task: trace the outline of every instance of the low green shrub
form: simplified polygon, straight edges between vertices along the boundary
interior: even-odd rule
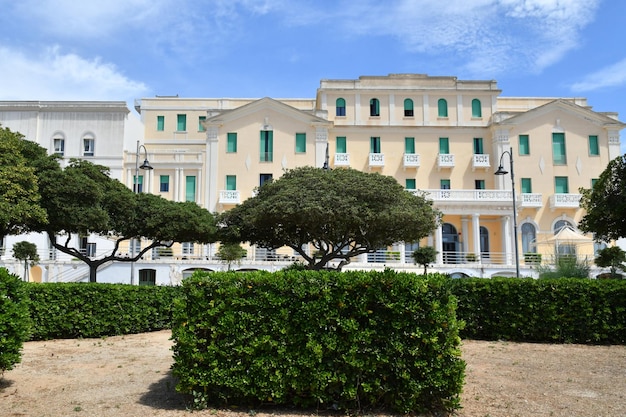
[[[458,300],[457,316],[466,323],[460,335],[463,339],[506,340],[524,342],[617,344],[626,344],[626,281],[618,280],[584,280],[571,278],[534,280],[536,279],[498,278],[487,279],[476,278],[450,280],[451,289]]]
[[[24,342],[28,339],[30,327],[27,299],[25,288],[25,283],[17,276],[9,273],[5,268],[0,268],[0,375],[7,370],[11,370],[15,364],[21,362],[21,351]]]
[[[433,275],[427,278],[393,271],[376,272],[292,271],[272,273],[198,273],[183,282],[183,296],[176,300],[172,333],[175,344],[173,373],[179,380],[177,390],[192,395],[196,404],[217,405],[231,404],[254,406],[266,404],[348,410],[385,409],[401,413],[451,410],[459,407],[459,397],[463,383],[465,364],[460,357],[459,325],[455,315],[455,301],[443,276]]]
[[[56,338],[87,338],[145,332],[170,328],[171,324],[173,300],[181,290],[181,287],[154,286],[133,286],[117,284],[89,283],[58,283],[36,284],[28,284],[28,292],[30,299],[30,314],[33,325],[32,340],[42,340]]]

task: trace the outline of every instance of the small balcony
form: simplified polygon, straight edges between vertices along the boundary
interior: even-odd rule
[[[473,156],[473,160],[472,169],[473,171],[481,168],[486,169],[490,168],[490,155],[488,154],[474,154]]]
[[[233,205],[241,203],[240,202],[240,191],[236,190],[221,190],[219,196],[219,204],[229,204]]]
[[[453,168],[455,165],[455,161],[454,154],[438,154],[438,167],[439,169],[444,168]]]
[[[521,207],[526,208],[539,208],[543,207],[542,194],[538,193],[521,193],[519,198],[521,205]]]
[[[384,154],[380,153],[370,153],[369,156],[369,166],[372,167],[384,167],[385,163],[384,162]]]
[[[568,194],[562,193],[564,194],[555,194],[550,197],[550,208],[553,210],[557,208],[577,208],[581,207],[579,203],[582,196],[581,194]]]
[[[403,160],[403,164],[404,168],[415,168],[419,167],[421,162],[420,159],[420,155],[418,154],[413,154],[405,153],[404,156]]]
[[[335,155],[334,162],[334,166],[350,166],[350,155],[347,153],[336,153]]]

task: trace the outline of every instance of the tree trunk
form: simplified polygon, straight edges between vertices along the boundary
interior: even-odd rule
[[[97,282],[96,275],[98,266],[100,265],[96,264],[89,263],[89,282]]]

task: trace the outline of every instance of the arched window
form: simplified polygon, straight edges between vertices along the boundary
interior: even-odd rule
[[[404,100],[404,116],[407,117],[413,117],[414,115],[414,111],[413,100],[408,98]]]
[[[92,157],[94,156],[95,144],[95,139],[93,134],[89,133],[83,136],[83,156],[88,157]]]
[[[553,231],[555,235],[557,234],[565,227],[573,228],[573,224],[567,220],[563,219],[559,220],[554,224]]]
[[[448,108],[447,101],[442,98],[438,100],[438,117],[447,118],[448,116]]]
[[[536,227],[531,223],[526,223],[522,224],[521,229],[522,249],[523,253],[536,253]]]
[[[378,99],[376,98],[374,98],[370,100],[370,116],[380,116],[380,104]]]
[[[473,99],[472,102],[472,117],[475,118],[481,118],[482,114],[481,103],[479,99]]]
[[[54,154],[58,155],[59,156],[64,156],[65,141],[65,137],[63,133],[59,132],[56,132],[53,136],[52,143],[53,141],[53,146]]]
[[[479,230],[480,236],[480,251],[483,258],[489,258],[490,247],[489,240],[489,233],[487,228],[483,226],[480,226]]]
[[[346,106],[345,99],[341,98],[338,98],[336,101],[336,116],[346,116]]]
[[[443,257],[444,263],[457,263],[461,261],[462,255],[458,253],[459,237],[455,226],[449,223],[444,223],[442,226],[442,241]]]

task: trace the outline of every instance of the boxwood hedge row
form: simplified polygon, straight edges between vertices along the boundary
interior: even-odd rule
[[[21,281],[19,277],[9,273],[5,268],[0,268],[0,377],[5,370],[11,370],[15,364],[20,362],[22,345],[29,335],[30,323],[28,313],[28,302],[25,283]]]
[[[197,404],[233,404],[253,406],[268,404],[349,410],[381,408],[401,413],[456,409],[459,405],[459,397],[463,383],[465,364],[460,357],[456,303],[444,276],[432,275],[427,278],[412,274],[391,272],[324,272],[284,271],[275,273],[198,273],[183,282],[183,296],[176,300],[172,333],[175,342],[173,374],[179,378],[178,391],[193,395]]]
[[[506,340],[524,342],[572,343],[626,344],[626,280],[552,279],[535,280],[537,279],[495,278],[490,279],[471,278],[450,280],[451,289],[458,299],[457,317],[465,322],[465,326],[461,333],[463,339]]]
[[[96,283],[28,284],[28,295],[30,299],[30,315],[32,322],[31,340],[62,338],[87,338],[145,332],[171,328],[173,300],[180,291],[181,287],[155,286],[136,286]]]

